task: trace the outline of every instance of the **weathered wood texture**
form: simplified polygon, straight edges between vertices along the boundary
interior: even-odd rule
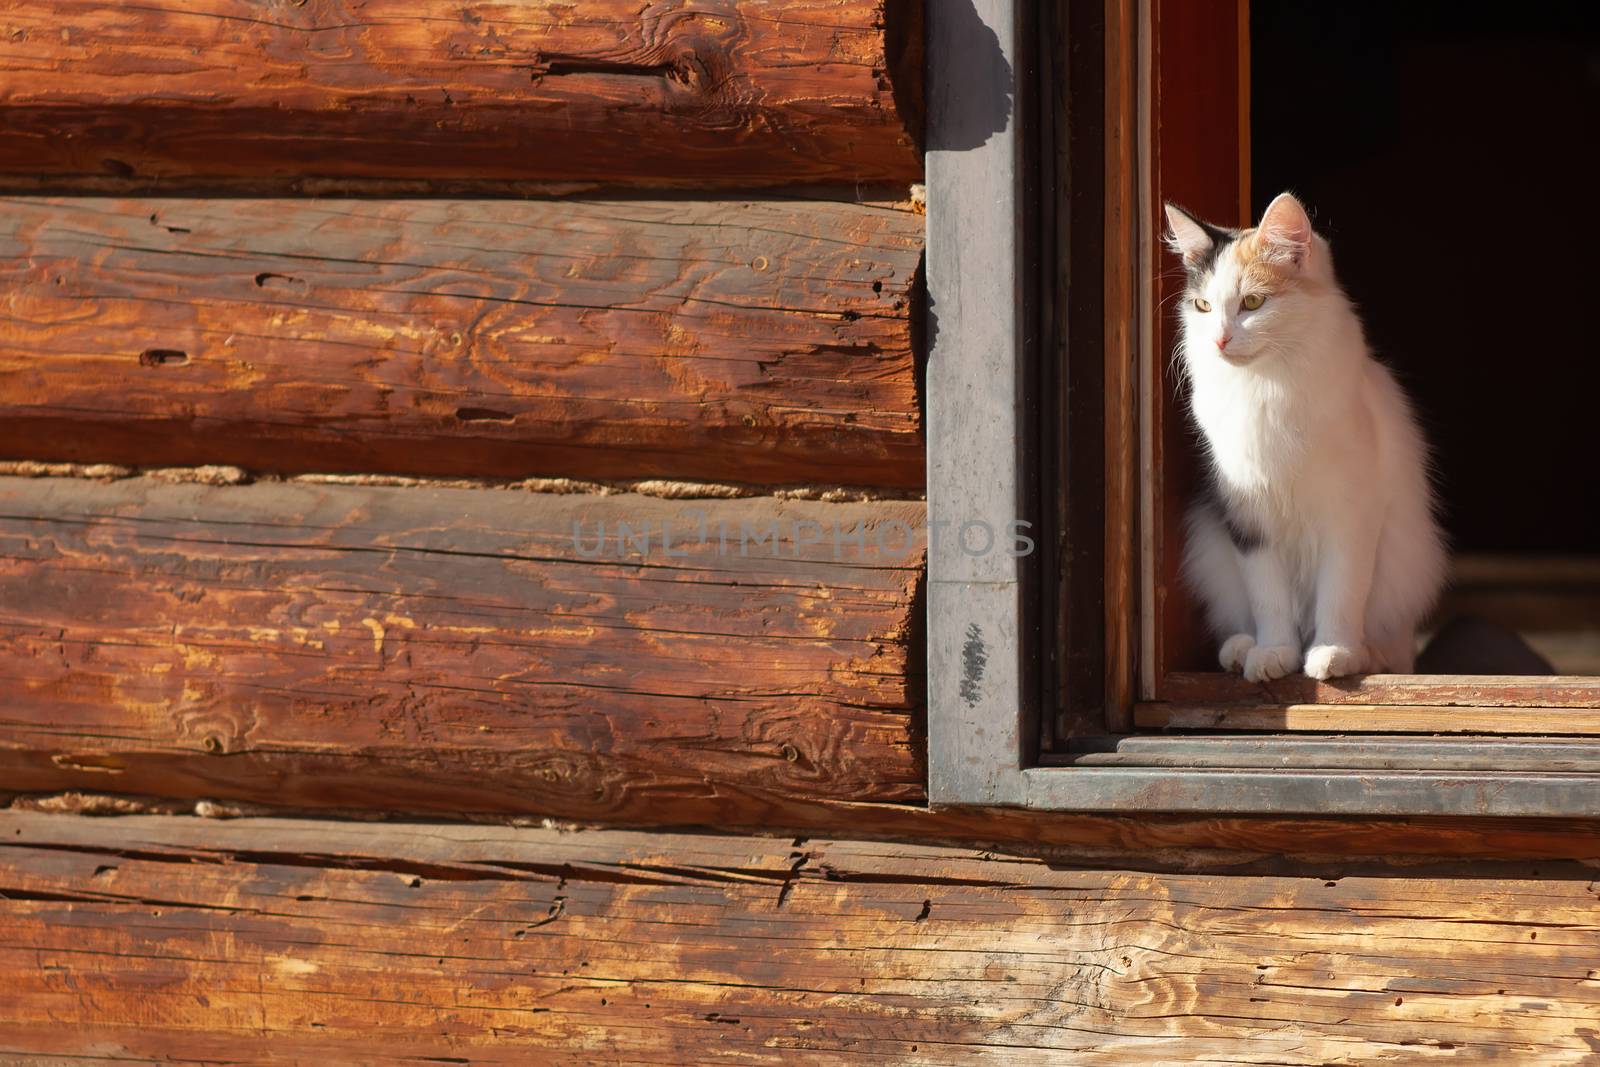
[[[886,557],[845,540],[838,561],[828,540],[776,559],[752,541],[750,558],[739,556],[737,524],[877,522],[894,546],[917,506],[686,502],[453,490],[379,490],[288,485],[213,488],[2,479],[0,495],[0,792],[84,792],[248,802],[302,810],[529,815],[662,826],[727,826],[1164,854],[1183,849],[1245,848],[1313,854],[1600,857],[1600,824],[1570,820],[1218,818],[1151,814],[1132,819],[1017,811],[930,811],[920,806],[924,785],[915,586],[922,556]],[[600,520],[615,540],[619,518],[654,531],[651,558],[581,559],[571,551],[571,520],[583,521],[586,549]],[[732,532],[727,555],[691,546],[697,505]],[[673,525],[676,558],[660,552],[661,522]]]
[[[346,0],[192,0],[180,5],[130,5],[92,0],[0,1],[0,172],[27,175],[107,174],[162,178],[247,176],[458,177],[726,185],[818,180],[915,180],[920,174],[917,62],[921,4],[913,0],[587,0],[583,3],[399,0],[370,4]]]
[[[924,795],[922,747],[915,742],[914,597],[921,570],[921,505],[663,501],[637,496],[569,497],[486,490],[371,489],[283,484],[225,487],[0,478],[0,788],[25,791],[70,788],[366,809],[544,812],[582,818],[712,823],[799,801],[917,801]],[[708,522],[707,543],[696,542],[698,515]],[[755,542],[776,525],[778,544]]]
[[[249,820],[229,824],[160,816],[99,821],[7,812],[0,816],[0,1045],[9,1063],[45,1056],[284,1063],[319,1057],[377,1062],[525,1063],[555,1050],[569,1063],[942,1064],[1353,1064],[1433,1061],[1591,1063],[1600,1039],[1600,941],[1591,876],[1578,867],[1489,865],[1473,873],[1326,868],[1312,876],[1083,870],[1000,852],[834,841]]]
[[[1395,734],[1574,735],[1600,735],[1600,713],[1593,709],[1550,707],[1472,707],[1356,704],[1204,705],[1144,703],[1135,705],[1135,722],[1140,728],[1310,732],[1366,732]]]
[[[1172,672],[1160,679],[1159,699],[1181,705],[1224,704],[1255,706],[1269,703],[1283,705],[1331,705],[1549,708],[1600,709],[1600,678],[1577,676],[1411,675],[1369,675],[1322,681],[1298,674],[1266,683],[1249,683],[1239,675],[1216,672]],[[1354,714],[1345,729],[1359,729]]]
[[[809,201],[359,201],[22,199],[0,202],[0,457],[162,465],[230,463],[258,470],[386,472],[503,477],[542,475],[921,487],[924,465],[910,320],[923,220],[911,211]]]

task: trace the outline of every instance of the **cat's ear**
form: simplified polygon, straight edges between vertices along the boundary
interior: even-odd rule
[[[1310,250],[1312,235],[1311,223],[1304,207],[1291,193],[1283,192],[1274,199],[1263,214],[1258,230],[1261,257],[1269,262],[1286,267],[1297,268],[1304,263]]]
[[[1182,257],[1186,266],[1199,262],[1211,251],[1214,243],[1212,236],[1200,222],[1181,209],[1167,202],[1164,206],[1170,229],[1167,239],[1168,246]]]

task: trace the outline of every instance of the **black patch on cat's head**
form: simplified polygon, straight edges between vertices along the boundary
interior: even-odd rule
[[[1210,247],[1191,262],[1185,255],[1180,258],[1191,281],[1201,278],[1211,272],[1218,257],[1225,248],[1237,240],[1241,236],[1242,230],[1220,227],[1202,220],[1186,209],[1176,204],[1167,205],[1182,214],[1202,230],[1210,240]]]

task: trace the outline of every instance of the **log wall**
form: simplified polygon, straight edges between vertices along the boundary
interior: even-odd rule
[[[0,0],[0,190],[0,343],[0,460],[94,463],[33,480],[0,476],[0,807],[0,1059],[5,1062],[746,1063],[1401,1063],[1442,1058],[1582,1064],[1600,1052],[1595,823],[1562,820],[1280,819],[928,809],[921,716],[920,218],[906,201],[920,173],[920,9],[917,0],[524,0],[200,0],[176,5]]]
[[[766,484],[825,483],[920,489],[924,464],[911,325],[923,219],[909,210],[802,199],[743,201],[0,199],[0,457],[164,465],[237,464],[254,470],[376,472],[492,477],[671,478]]]
[[[39,791],[82,786],[127,793],[240,799],[302,807],[547,813],[572,818],[734,823],[786,802],[921,800],[924,774],[913,679],[913,612],[922,561],[919,505],[749,501],[666,501],[642,496],[279,484],[218,487],[15,477],[0,484],[0,788]]]
[[[256,1064],[328,1059],[373,1062],[527,1063],[557,1056],[572,1063],[925,1064],[1341,1064],[1439,1062],[1587,1063],[1599,1048],[1600,978],[1592,872],[1574,864],[1372,871],[1329,863],[1314,871],[1195,873],[936,847],[840,841],[245,820],[226,824],[162,817],[106,820],[0,813],[0,1002],[0,1048],[11,1062],[196,1059]]]
[[[65,477],[0,480],[0,791],[44,792],[81,787],[329,810],[529,813],[631,821],[751,823],[771,811],[922,802],[918,629],[923,468],[917,342],[922,224],[907,185],[919,178],[921,3],[887,0],[778,0],[584,4],[204,0],[179,6],[0,1],[0,187],[49,192],[0,200],[0,461]],[[686,532],[700,521],[781,536],[764,550],[646,545],[609,558],[581,551],[572,524]],[[897,553],[849,538],[889,527]]]
[[[504,2],[497,0],[271,0],[195,0],[164,6],[86,0],[0,1],[5,57],[0,70],[0,174],[173,179],[363,177],[577,180],[593,184],[778,185],[818,180],[911,181],[918,179],[920,3],[877,0],[611,0]]]

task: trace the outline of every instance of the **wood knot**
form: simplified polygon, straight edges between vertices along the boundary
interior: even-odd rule
[[[263,271],[254,275],[254,283],[257,288],[270,289],[287,289],[304,290],[308,287],[304,280],[298,277],[269,271]]]
[[[456,410],[456,418],[463,422],[482,422],[508,424],[515,422],[516,414],[489,408],[475,407],[461,407]]]
[[[150,348],[141,352],[138,358],[140,366],[153,367],[188,364],[190,358],[185,351],[174,349]]]

